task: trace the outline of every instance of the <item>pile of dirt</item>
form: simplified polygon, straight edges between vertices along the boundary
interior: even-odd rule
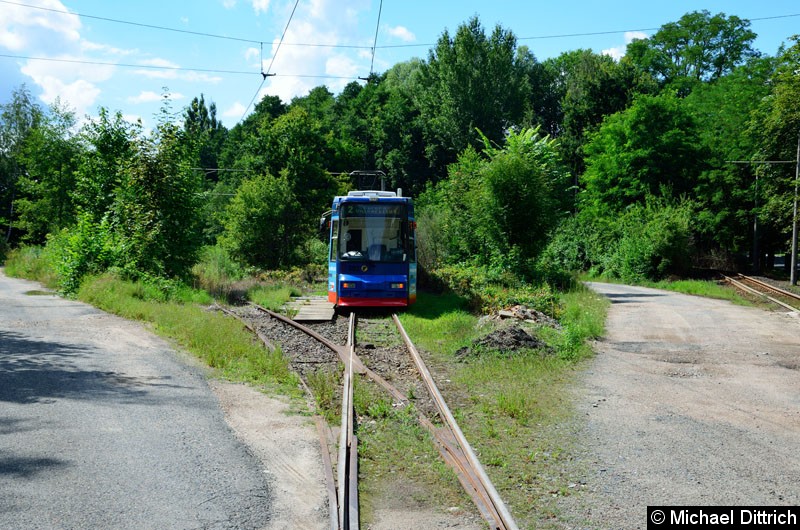
[[[470,346],[462,348],[456,351],[456,356],[461,359],[477,356],[486,352],[495,352],[508,355],[524,349],[535,349],[547,354],[552,353],[552,349],[539,339],[531,335],[519,326],[510,326],[496,330],[481,338],[475,340]]]

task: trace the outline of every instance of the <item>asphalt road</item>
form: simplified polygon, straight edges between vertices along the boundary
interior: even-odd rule
[[[0,528],[19,529],[79,528],[132,529],[262,528],[269,523],[270,494],[262,465],[233,435],[200,367],[139,325],[104,313],[83,303],[31,292],[41,288],[37,284],[9,278],[0,273]]]

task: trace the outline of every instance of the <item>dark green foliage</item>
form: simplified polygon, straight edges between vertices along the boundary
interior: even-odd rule
[[[628,281],[659,280],[671,275],[682,275],[689,271],[694,251],[691,220],[694,214],[693,204],[688,202],[673,203],[649,196],[643,203],[631,206],[615,217],[595,217],[585,213],[564,220],[555,232],[547,247],[540,256],[539,267],[546,271],[558,270],[587,271],[606,274]]]
[[[756,148],[752,158],[760,160],[796,160],[800,138],[800,60],[800,35],[792,37],[793,44],[778,56],[775,74],[771,77],[770,96],[761,99],[758,109],[754,112],[749,131],[755,139]],[[790,243],[795,187],[795,164],[775,164],[771,165],[757,165],[752,168],[759,174],[760,190],[759,214],[765,234],[762,245],[766,251],[778,252],[790,249]]]
[[[643,202],[646,196],[680,197],[693,192],[699,175],[705,168],[707,156],[694,120],[676,97],[666,95],[656,96],[640,96],[628,110],[607,117],[596,133],[591,134],[585,147],[587,170],[582,179],[586,187],[582,200],[583,205],[599,215],[616,212],[630,205]]]
[[[83,213],[89,215],[94,222],[99,222],[111,208],[115,198],[115,192],[123,184],[125,168],[129,167],[137,154],[136,140],[141,136],[141,123],[133,124],[126,121],[118,111],[112,118],[107,109],[101,108],[97,119],[89,122],[83,127],[79,136],[85,148],[75,171],[75,186],[73,197],[77,208]]]
[[[197,252],[201,246],[200,199],[202,184],[197,172],[192,170],[177,127],[169,123],[161,123],[151,138],[141,141],[137,155],[126,172],[124,184],[117,191],[115,201],[111,208],[111,223],[120,238],[124,267],[132,273],[139,271],[158,276],[173,277],[186,277],[195,261]]]
[[[606,258],[605,271],[626,281],[659,280],[671,275],[685,275],[691,266],[691,238],[690,221],[692,214],[691,204],[686,203],[676,206],[651,201],[644,205],[637,205],[628,210],[621,219],[619,232],[623,235],[616,243],[616,249]]]
[[[6,240],[10,237],[11,229],[10,224],[13,218],[13,202],[16,197],[17,185],[18,180],[24,169],[21,158],[26,140],[34,130],[39,127],[44,116],[44,111],[33,99],[29,89],[24,85],[13,92],[9,103],[0,106],[0,153],[0,219],[3,223]]]
[[[425,192],[418,201],[419,237],[420,244],[419,261],[422,267],[459,293],[472,299],[475,306],[486,309],[508,301],[504,292],[511,287],[519,304],[528,298],[526,281],[533,279],[535,259],[545,244],[550,230],[558,222],[559,212],[555,206],[554,192],[565,175],[559,163],[553,141],[539,135],[537,129],[525,129],[519,132],[510,132],[502,148],[492,147],[487,140],[482,155],[470,147],[463,152],[456,163],[450,166],[448,178]]]
[[[414,100],[421,112],[427,157],[434,170],[441,170],[468,146],[478,147],[482,142],[475,132],[478,128],[493,142],[501,142],[506,128],[511,124],[521,124],[530,91],[527,74],[520,64],[528,64],[527,60],[517,55],[516,38],[513,33],[497,25],[488,37],[476,16],[459,26],[453,38],[445,31],[429,54],[428,61],[421,66],[419,81],[421,90],[416,93]]]
[[[665,24],[655,35],[648,39],[636,40],[628,45],[626,58],[639,68],[653,75],[664,86],[668,87],[682,95],[688,94],[694,85],[702,81],[714,81],[727,74],[750,58],[758,55],[751,46],[757,35],[749,29],[750,22],[735,16],[727,17],[723,12],[712,16],[708,10],[687,13],[677,22]]]
[[[37,127],[30,128],[17,158],[21,170],[16,183],[18,195],[13,204],[17,217],[15,225],[22,233],[21,240],[30,244],[43,244],[48,233],[55,232],[72,224],[75,219],[75,210],[72,194],[75,187],[75,176],[76,160],[81,150],[70,131],[76,122],[72,112],[62,108],[56,103],[41,120]]]
[[[303,219],[300,213],[300,206],[292,191],[292,187],[285,176],[277,178],[267,174],[245,179],[228,207],[224,233],[221,237],[221,245],[228,250],[234,258],[245,264],[269,269],[289,266],[292,262],[296,248],[303,239]]]
[[[616,62],[610,56],[594,53],[590,50],[579,50],[565,53],[544,63],[547,75],[552,85],[550,97],[556,98],[558,113],[558,127],[553,135],[559,138],[559,149],[565,162],[574,175],[580,175],[585,169],[583,147],[586,140],[586,133],[595,130],[605,117],[627,108],[636,94],[646,93],[650,91],[647,81],[627,62]]]

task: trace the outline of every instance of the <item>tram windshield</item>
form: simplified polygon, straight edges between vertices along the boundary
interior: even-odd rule
[[[414,260],[413,242],[408,220],[407,209],[404,204],[346,203],[340,206],[338,233],[333,236],[337,239],[338,257],[342,260],[392,262],[405,262]]]

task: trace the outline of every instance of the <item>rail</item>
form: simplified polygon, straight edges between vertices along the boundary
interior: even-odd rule
[[[347,345],[338,345],[313,330],[286,317],[257,305],[250,305],[270,317],[299,330],[336,353],[344,365],[341,418],[337,457],[337,474],[334,485],[331,470],[333,464],[328,454],[326,433],[331,431],[320,416],[317,420],[328,484],[328,498],[331,505],[330,526],[331,530],[353,530],[359,528],[358,473],[358,440],[355,434],[356,420],[353,404],[353,381],[356,374],[364,374],[401,402],[409,402],[409,397],[364,364],[357,354],[355,334],[358,318],[352,312],[348,324]],[[517,526],[508,509],[500,497],[449,409],[419,353],[403,327],[397,315],[392,315],[392,319],[413,360],[419,374],[436,406],[436,411],[445,424],[440,427],[422,413],[418,413],[418,420],[430,433],[444,461],[453,468],[462,486],[471,498],[486,522],[495,530],[517,530]],[[253,326],[231,311],[221,308],[227,314],[237,317],[270,348],[272,344]]]
[[[739,289],[754,295],[763,297],[766,299],[791,311],[799,311],[798,307],[794,306],[768,295],[764,291],[772,293],[794,301],[800,302],[800,295],[784,290],[752,277],[738,274],[736,279],[723,275],[724,280]],[[756,287],[755,288],[746,284],[748,283]]]

